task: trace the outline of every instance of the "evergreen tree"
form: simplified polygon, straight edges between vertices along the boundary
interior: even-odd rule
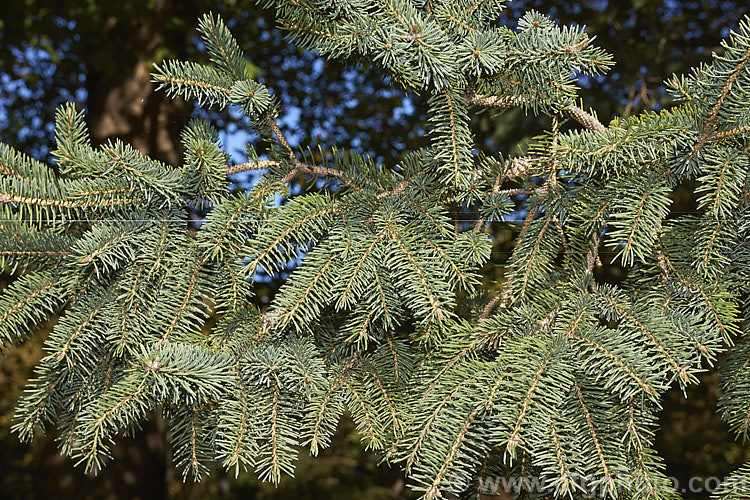
[[[18,410],[15,430],[25,440],[52,423],[60,429],[59,449],[93,472],[104,467],[117,434],[134,431],[151,410],[159,410],[170,420],[175,462],[186,478],[201,479],[213,460],[234,473],[249,468],[272,483],[293,472],[300,445],[315,455],[329,444],[342,413],[349,412],[366,446],[405,472],[425,498],[490,493],[491,479],[506,478],[530,497],[676,498],[652,445],[656,417],[664,391],[698,382],[695,374],[722,357],[723,393],[719,411],[739,437],[747,438],[750,409],[750,344],[744,340],[750,326],[750,113],[750,20],[744,20],[712,63],[669,81],[676,103],[670,109],[604,124],[580,106],[575,77],[605,73],[612,61],[580,27],[561,27],[532,10],[512,29],[497,25],[502,1],[347,0],[334,2],[270,1],[295,43],[346,63],[376,66],[395,85],[424,95],[430,113],[430,147],[410,152],[399,165],[383,165],[353,150],[293,150],[276,121],[281,105],[265,86],[251,79],[244,56],[222,21],[208,14],[198,26],[212,65],[171,60],[154,68],[153,79],[165,91],[218,109],[236,105],[270,145],[271,156],[262,159],[249,148],[247,163],[230,165],[212,125],[196,119],[183,131],[184,161],[179,169],[151,159],[118,140],[92,148],[82,112],[67,104],[56,113],[56,165],[50,168],[4,145],[0,149],[0,255],[3,267],[19,277],[0,294],[0,338],[5,346],[23,342],[52,312],[61,314]],[[551,116],[552,128],[522,157],[487,157],[477,154],[469,116],[485,108],[510,108]],[[480,277],[492,249],[488,226],[511,229],[516,242],[511,256],[497,265],[503,277],[497,294]],[[265,311],[250,305],[254,280],[282,275],[286,280]],[[596,271],[604,251],[614,252],[627,277],[607,284]],[[747,494],[750,467],[743,467],[716,494],[737,499]],[[231,175],[251,169],[264,172],[247,192],[230,192]],[[301,176],[321,179],[320,191],[291,195],[288,183]],[[695,211],[670,211],[674,198],[688,189],[696,194]],[[198,230],[189,224],[195,212],[208,214]]]

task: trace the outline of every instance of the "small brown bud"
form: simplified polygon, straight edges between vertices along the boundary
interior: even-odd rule
[[[143,363],[143,367],[145,371],[157,371],[163,366],[160,362],[152,360],[148,360]]]

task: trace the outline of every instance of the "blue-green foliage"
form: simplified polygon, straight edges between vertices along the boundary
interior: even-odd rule
[[[201,479],[213,461],[236,474],[251,467],[264,480],[276,482],[293,473],[296,455],[307,446],[314,456],[329,445],[343,412],[350,413],[365,446],[406,471],[414,488],[433,500],[449,492],[467,497],[489,493],[486,478],[543,478],[531,498],[583,497],[593,488],[603,498],[675,498],[653,446],[657,411],[664,391],[697,383],[696,373],[723,357],[721,414],[738,436],[747,439],[750,408],[749,332],[750,326],[750,113],[750,22],[727,39],[723,54],[686,77],[674,77],[675,107],[604,125],[577,106],[576,74],[601,75],[612,63],[581,27],[560,27],[536,11],[524,15],[515,30],[497,25],[503,1],[316,0],[270,1],[281,25],[301,47],[352,63],[375,65],[396,85],[420,91],[428,108],[430,148],[405,153],[399,165],[385,166],[353,150],[292,150],[275,119],[281,108],[264,85],[252,80],[249,65],[222,20],[206,15],[198,27],[212,65],[168,61],[154,68],[153,79],[166,93],[222,108],[232,104],[270,144],[270,158],[231,167],[212,125],[193,120],[183,133],[184,163],[179,169],[156,161],[117,141],[93,148],[81,112],[67,104],[58,111],[54,169],[0,145],[0,263],[18,278],[0,294],[0,343],[22,343],[50,314],[60,315],[17,411],[15,429],[24,440],[51,423],[60,429],[60,450],[96,472],[106,463],[113,439],[159,410],[170,420],[175,462],[186,477]],[[470,117],[482,106],[513,107],[553,116],[553,129],[522,158],[477,157]],[[254,280],[261,274],[283,279],[282,287],[263,311],[251,304]],[[596,272],[604,248],[627,275],[619,284],[602,284]],[[249,169],[265,172],[249,191],[229,193],[228,174]],[[511,256],[491,260],[490,226],[515,239]],[[291,196],[287,183],[301,175],[325,178],[320,190]],[[691,189],[697,204],[691,214],[672,211],[675,193]],[[740,498],[736,485],[750,474],[745,466],[723,488],[716,498]],[[570,116],[585,127],[559,131],[563,117]],[[208,212],[200,229],[189,225],[195,211]],[[503,278],[498,284],[482,280],[482,269]],[[522,224],[504,221],[511,214],[525,218]]]

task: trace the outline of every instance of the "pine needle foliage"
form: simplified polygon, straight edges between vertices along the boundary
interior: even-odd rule
[[[676,498],[652,443],[663,392],[697,383],[696,374],[721,358],[722,394],[718,410],[741,440],[750,437],[750,155],[750,19],[724,41],[723,54],[689,74],[669,80],[676,104],[668,109],[604,124],[580,107],[575,78],[603,74],[613,62],[580,27],[560,27],[539,12],[528,12],[513,29],[497,24],[503,1],[267,0],[297,45],[352,64],[375,65],[395,85],[421,94],[428,106],[430,147],[406,153],[400,165],[382,165],[354,150],[293,151],[275,119],[281,108],[266,86],[250,79],[245,57],[222,20],[207,14],[198,27],[212,64],[169,61],[154,67],[153,80],[167,93],[219,108],[235,105],[269,144],[269,158],[259,159],[252,150],[246,164],[229,165],[215,129],[204,121],[192,121],[183,133],[184,161],[178,168],[163,164],[118,141],[92,147],[82,112],[67,104],[56,112],[56,166],[45,166],[2,144],[0,151],[0,263],[18,278],[0,294],[0,341],[5,346],[21,343],[52,314],[60,315],[16,413],[15,431],[25,441],[52,424],[60,429],[60,450],[92,472],[106,466],[113,441],[159,410],[170,422],[175,462],[186,478],[201,479],[214,462],[236,474],[248,468],[272,483],[293,474],[296,455],[306,449],[314,456],[329,445],[342,415],[348,411],[366,447],[406,472],[413,488],[429,499],[491,493],[491,478],[516,481],[526,498]],[[514,107],[552,117],[552,128],[522,158],[477,156],[470,116],[486,107]],[[266,309],[252,306],[253,282],[261,275],[282,276],[285,282]],[[512,230],[516,242],[508,261],[491,262],[491,225]],[[716,498],[739,498],[747,495],[748,464],[716,492]],[[600,280],[601,251],[610,251],[627,276],[615,285]],[[230,193],[228,176],[251,169],[263,172],[251,190]],[[300,175],[323,178],[322,190],[291,196],[287,185]],[[697,206],[688,213],[672,210],[676,193],[693,189]],[[501,267],[502,282],[486,284],[479,271],[489,265]],[[191,213],[208,213],[199,230],[190,229]]]

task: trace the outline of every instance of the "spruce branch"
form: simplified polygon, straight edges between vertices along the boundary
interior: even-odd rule
[[[586,129],[601,133],[605,133],[607,129],[595,116],[579,107],[574,105],[570,105],[562,110],[570,115],[575,120],[584,126]]]
[[[480,314],[478,318],[478,322],[482,322],[486,320],[492,313],[495,308],[499,306],[504,308],[509,302],[511,297],[511,293],[509,288],[505,286],[502,291],[493,298],[484,308]]]
[[[389,190],[385,190],[377,195],[377,199],[384,199],[390,197],[397,196],[405,192],[411,183],[412,178],[401,180],[396,186]]]
[[[488,108],[497,108],[520,107],[528,104],[527,100],[520,96],[507,96],[503,97],[493,96],[483,96],[476,94],[473,88],[467,87],[465,98],[467,104]],[[579,107],[572,104],[560,110],[566,113],[588,130],[590,130],[601,133],[605,133],[607,129],[595,116]]]
[[[266,122],[270,130],[276,138],[280,145],[285,149],[290,162],[294,167],[280,179],[281,184],[286,184],[300,174],[309,174],[335,178],[345,185],[356,190],[362,190],[364,186],[360,186],[357,182],[344,172],[340,170],[332,168],[304,163],[298,159],[284,134],[270,112],[266,112],[265,117]],[[272,167],[276,167],[280,166],[279,162],[271,160],[260,160],[253,162],[248,162],[237,165],[227,167],[227,175],[231,175],[242,171],[266,169]]]
[[[585,257],[585,261],[586,265],[585,270],[585,274],[589,275],[593,275],[594,267],[603,267],[599,257],[600,236],[599,233],[595,232],[592,237],[590,247]]]
[[[260,160],[256,161],[251,161],[227,166],[226,171],[226,176],[228,177],[235,174],[248,171],[262,170],[266,170],[273,167],[279,167],[279,163],[273,160]]]
[[[295,158],[295,162],[294,167],[279,180],[283,184],[288,183],[296,176],[302,174],[308,174],[335,179],[357,191],[364,189],[364,187],[358,183],[343,171],[333,168],[310,164],[299,161]],[[227,166],[225,175],[229,176],[246,171],[267,170],[270,168],[279,168],[282,164],[273,160],[257,160]],[[378,190],[385,191],[383,187],[378,185]]]
[[[481,477],[545,478],[544,498],[583,497],[581,477],[615,497],[618,476],[634,479],[629,496],[670,497],[653,445],[657,408],[670,386],[695,383],[703,362],[722,362],[720,413],[738,435],[750,434],[749,343],[733,341],[748,327],[748,218],[747,100],[750,22],[728,37],[724,55],[691,76],[674,80],[681,105],[623,120],[609,129],[578,106],[573,73],[599,75],[610,61],[580,27],[561,27],[535,11],[523,16],[516,31],[495,25],[503,0],[459,0],[434,4],[396,0],[369,3],[274,0],[281,25],[296,29],[295,41],[329,57],[374,64],[401,86],[420,87],[428,97],[430,147],[405,153],[396,168],[384,168],[368,155],[336,148],[318,153],[293,150],[277,119],[278,105],[265,86],[251,80],[243,54],[222,21],[207,15],[199,27],[213,66],[171,61],[157,67],[153,78],[171,95],[191,96],[204,105],[238,105],[271,145],[270,158],[230,165],[214,126],[195,119],[183,131],[184,165],[178,169],[159,163],[116,141],[93,149],[82,113],[69,104],[57,111],[57,170],[0,145],[0,267],[18,276],[0,294],[0,344],[19,343],[52,315],[60,314],[44,344],[47,353],[18,408],[16,429],[24,440],[45,423],[60,426],[60,449],[97,471],[105,463],[112,438],[161,406],[171,419],[176,464],[199,479],[213,457],[227,469],[253,468],[261,479],[276,482],[293,472],[299,444],[309,445],[313,456],[329,445],[347,408],[365,445],[403,468],[414,487],[435,498],[473,490]],[[552,129],[531,144],[529,156],[490,158],[476,154],[468,107],[516,107],[552,116]],[[322,187],[273,203],[281,184],[305,175],[322,177]],[[604,283],[599,254],[602,246],[619,253],[624,277],[616,284]],[[253,305],[254,281],[268,277],[281,284],[264,311]],[[268,170],[247,193],[229,193],[227,176]],[[673,212],[669,206],[695,185],[696,213]],[[525,210],[523,224],[481,229]],[[483,271],[502,277],[500,290],[489,296]],[[493,256],[492,236],[512,252],[509,258]],[[563,116],[572,117],[583,129],[559,130]],[[200,230],[186,229],[194,214],[206,214]],[[467,306],[486,296],[479,312]]]
[[[735,81],[750,60],[750,48],[748,48],[739,60],[724,84],[717,99],[705,124],[703,136],[707,137],[712,129],[717,118],[720,110],[732,87]]]
[[[296,156],[293,150],[289,144],[285,136],[279,127],[278,124],[269,111],[267,111],[265,115],[266,124],[267,124],[273,135],[275,135],[277,140],[287,152],[289,158],[293,164],[297,164]]]
[[[350,187],[357,191],[364,189],[349,176],[345,173],[339,170],[327,167],[306,164],[297,160],[295,162],[295,167],[281,179],[282,184],[290,181],[299,174],[309,174],[333,178],[337,179],[345,185]]]
[[[577,381],[574,381],[574,389],[581,409],[584,415],[587,427],[595,446],[597,457],[606,479],[606,485],[608,489],[613,489],[614,485],[614,478],[606,459],[592,419],[591,412],[584,400],[583,393]]]

